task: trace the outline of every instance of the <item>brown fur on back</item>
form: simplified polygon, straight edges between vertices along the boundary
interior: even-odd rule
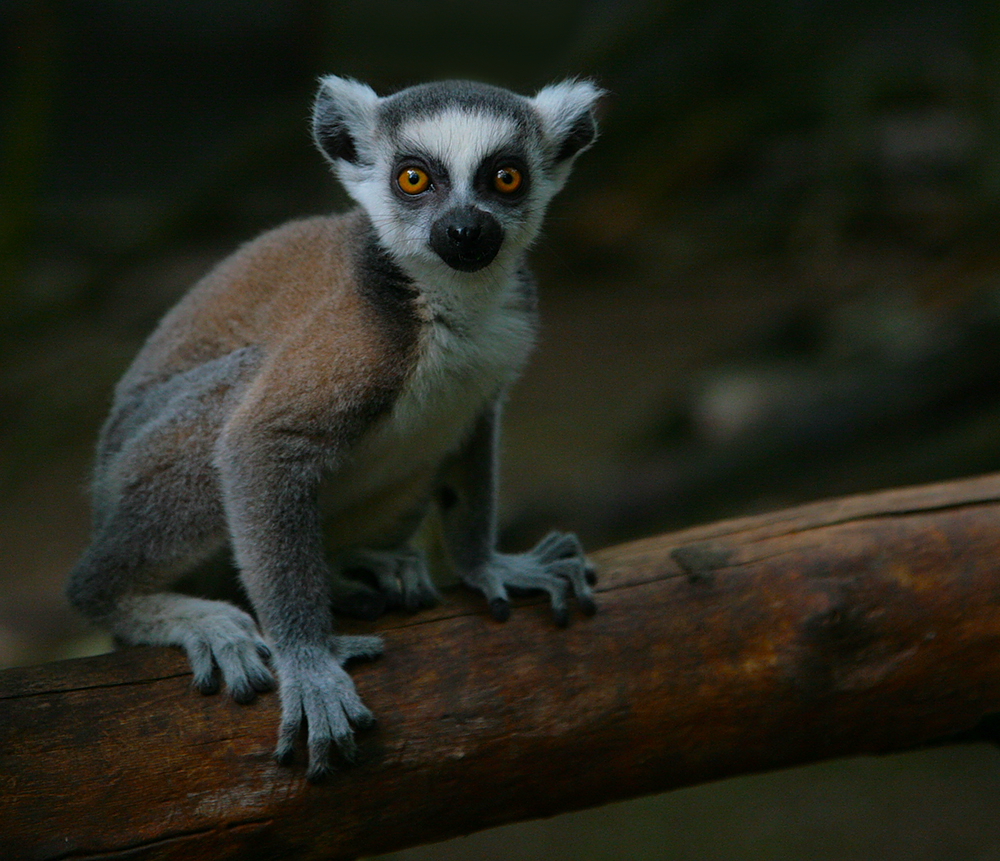
[[[164,379],[246,346],[260,346],[267,355],[296,340],[305,327],[323,329],[323,323],[336,322],[336,327],[357,330],[366,311],[357,291],[351,289],[355,277],[351,251],[368,224],[364,215],[358,210],[343,215],[323,216],[290,222],[249,242],[207,274],[162,320],[119,385],[122,390]]]

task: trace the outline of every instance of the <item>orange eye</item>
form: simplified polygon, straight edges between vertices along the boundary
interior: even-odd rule
[[[402,170],[397,178],[397,182],[400,189],[407,194],[416,195],[426,190],[430,184],[430,179],[427,173],[422,169],[415,167],[409,167]]]
[[[523,182],[523,178],[521,173],[517,168],[511,167],[504,167],[497,170],[494,179],[494,185],[497,191],[507,194],[515,192],[520,188]]]

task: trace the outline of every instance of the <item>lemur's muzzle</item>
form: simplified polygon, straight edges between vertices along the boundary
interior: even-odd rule
[[[455,269],[466,272],[474,272],[486,266],[494,259],[500,248],[503,240],[503,230],[500,224],[490,213],[473,206],[454,207],[445,213],[431,226],[430,245],[446,264]]]

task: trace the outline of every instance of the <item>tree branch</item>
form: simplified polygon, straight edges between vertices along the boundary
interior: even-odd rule
[[[437,610],[383,621],[386,656],[353,669],[360,694],[380,719],[377,729],[360,734],[362,760],[319,787],[305,783],[302,765],[286,769],[271,762],[278,720],[277,697],[268,694],[249,707],[193,692],[185,658],[173,650],[148,648],[0,673],[0,857],[41,859],[105,857],[175,859],[351,858],[727,776],[844,755],[896,751],[972,732],[1000,708],[1000,474],[950,483],[824,502],[775,513],[709,525],[596,553],[600,574],[598,615],[556,630],[545,602],[525,602],[505,624],[493,623],[478,597],[455,591]]]

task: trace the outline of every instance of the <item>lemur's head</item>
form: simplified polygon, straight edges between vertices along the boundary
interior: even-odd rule
[[[516,260],[537,236],[547,204],[567,180],[574,158],[593,143],[597,132],[592,108],[603,91],[588,81],[570,80],[544,88],[532,99],[489,85],[458,81],[418,85],[381,99],[368,85],[334,75],[322,79],[314,111],[314,137],[350,195],[366,209],[384,246],[402,263],[440,265],[441,261],[455,271],[476,272],[496,261]]]

